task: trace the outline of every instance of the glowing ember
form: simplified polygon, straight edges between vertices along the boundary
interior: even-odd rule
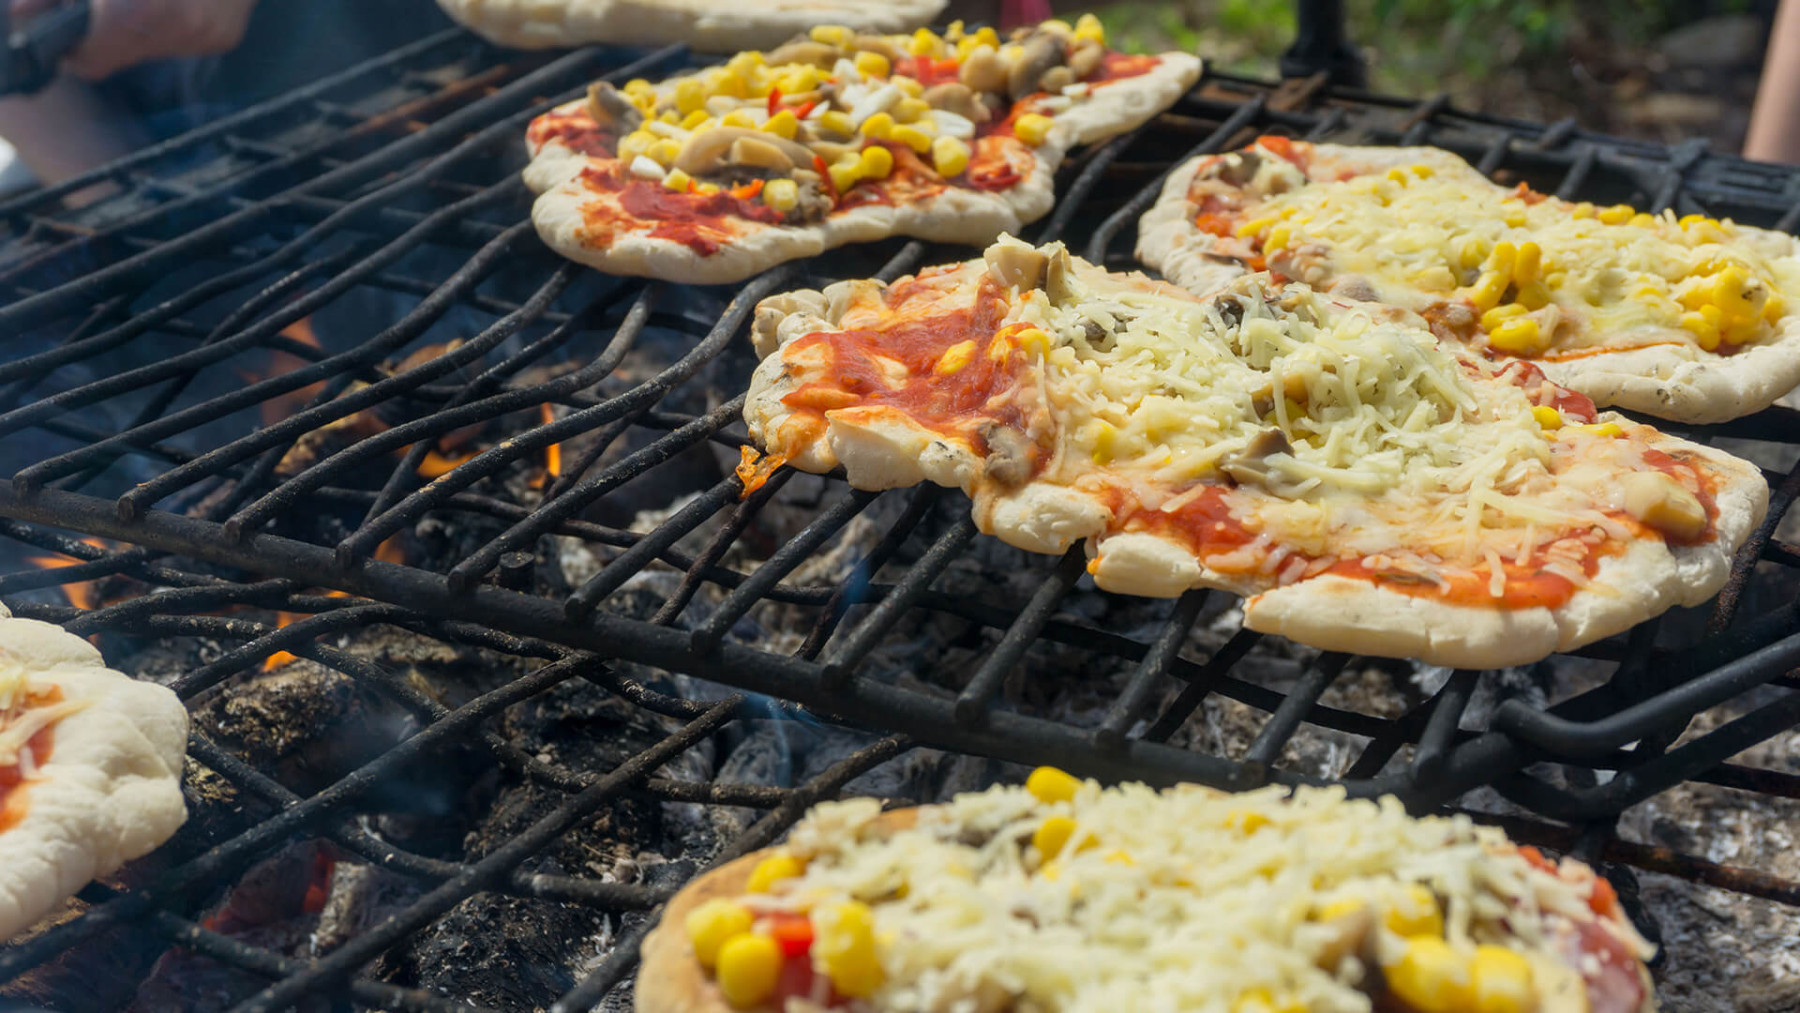
[[[262,670],[266,672],[280,668],[296,660],[296,656],[282,649],[269,655],[263,663]],[[281,628],[292,624],[300,618],[297,614],[286,612],[277,612],[277,627]]]
[[[562,461],[560,443],[553,443],[545,449],[545,470],[542,474],[533,475],[528,482],[528,486],[534,490],[544,488],[549,481],[560,476],[562,472]],[[550,403],[545,403],[540,406],[540,419],[542,424],[549,425],[555,421],[554,409]]]
[[[82,581],[61,585],[60,590],[73,607],[85,610],[94,610],[102,605],[93,582]],[[40,568],[53,569],[77,565],[88,560],[57,555],[28,557],[27,561]],[[85,537],[80,540],[85,544],[104,550],[109,548],[102,540],[92,537]]]
[[[303,408],[324,386],[322,381],[270,398],[259,406],[261,421],[265,426],[276,424]],[[310,364],[307,360],[283,351],[271,351],[267,371],[263,374],[240,370],[239,375],[248,382],[255,382],[287,374]],[[323,349],[310,323],[310,317],[305,317],[287,326],[280,333],[291,340],[315,348]]]
[[[405,554],[399,535],[394,535],[383,541],[374,554],[375,560],[396,564],[405,564]],[[282,650],[273,653],[266,658],[262,666],[262,671],[273,671],[293,662],[298,658],[288,651]],[[285,628],[303,617],[297,614],[283,611],[277,613],[276,628]],[[330,597],[351,597],[348,593],[340,590],[330,589],[322,591],[324,595]]]
[[[475,457],[477,452],[447,455],[432,449],[422,459],[416,469],[419,476],[429,480],[438,478]]]

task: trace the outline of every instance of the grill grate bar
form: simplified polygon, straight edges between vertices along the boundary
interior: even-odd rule
[[[1262,634],[1243,628],[1237,632],[1191,675],[1183,676],[1189,683],[1178,696],[1158,717],[1146,731],[1144,737],[1148,741],[1165,742],[1187,719],[1213,689],[1215,684],[1252,649],[1261,638]]]
[[[1457,670],[1452,672],[1445,684],[1436,695],[1414,754],[1410,775],[1415,784],[1424,784],[1435,780],[1440,776],[1457,733],[1460,720],[1469,703],[1480,676],[1479,671]]]
[[[1267,766],[1274,763],[1283,748],[1300,726],[1307,711],[1313,706],[1336,679],[1350,659],[1349,655],[1338,652],[1328,652],[1323,654],[1309,667],[1261,729],[1245,754],[1245,762],[1252,776],[1260,777]]]
[[[1157,684],[1166,676],[1210,596],[1210,592],[1202,589],[1188,590],[1176,601],[1169,619],[1136,668],[1095,732],[1096,744],[1103,750],[1115,752],[1123,745],[1133,724],[1144,711]]]
[[[1041,584],[1008,628],[1000,641],[987,655],[968,684],[957,696],[954,712],[958,724],[963,727],[977,727],[983,722],[991,702],[1000,690],[1003,678],[1019,663],[1038,637],[1056,609],[1085,571],[1085,553],[1079,545],[1073,545],[1065,552],[1048,579]]]
[[[606,565],[565,601],[564,612],[571,621],[578,621],[590,612],[599,600],[611,594],[655,559],[663,557],[674,543],[689,534],[736,497],[741,488],[733,475],[721,481],[674,513],[668,520]],[[705,553],[695,559],[689,571],[709,569],[713,561]]]
[[[808,661],[815,660],[852,604],[872,591],[871,580],[892,557],[941,497],[941,488],[932,483],[923,483],[911,491],[905,511],[885,532],[868,554],[858,562],[847,579],[834,590],[795,656]],[[795,472],[791,469],[784,469],[769,478],[769,483]]]
[[[832,651],[827,654],[821,679],[828,688],[839,688],[853,673],[881,638],[955,560],[976,535],[973,517],[963,515],[924,554]]]

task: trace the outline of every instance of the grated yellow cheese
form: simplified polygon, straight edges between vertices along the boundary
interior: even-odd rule
[[[29,706],[30,693],[35,689],[41,692],[45,687],[34,687],[25,671],[16,668],[9,671],[0,669],[0,767],[31,764],[28,747],[33,736],[44,728],[69,715],[85,708],[92,701],[68,700],[41,706]]]

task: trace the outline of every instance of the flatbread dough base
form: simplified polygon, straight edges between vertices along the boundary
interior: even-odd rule
[[[93,698],[92,704],[57,721],[51,759],[38,767],[39,778],[26,782],[27,808],[22,821],[0,834],[0,942],[27,928],[96,877],[107,875],[165,842],[187,818],[180,780],[187,739],[187,712],[171,691],[106,669],[99,652],[81,638],[48,623],[6,616],[0,619],[0,654],[40,678],[63,686],[68,699]]]
[[[644,232],[619,232],[602,244],[589,227],[582,208],[605,198],[580,180],[591,159],[554,140],[535,153],[523,176],[537,194],[531,218],[542,240],[560,255],[606,272],[694,284],[723,284],[742,281],[783,262],[814,256],[843,245],[904,236],[935,242],[984,245],[1003,233],[1014,233],[1047,214],[1055,203],[1054,176],[1069,148],[1133,130],[1173,103],[1200,77],[1201,61],[1188,53],[1167,53],[1150,72],[1097,87],[1087,101],[1059,114],[1045,142],[1033,149],[1030,171],[1005,191],[982,191],[949,186],[929,197],[890,205],[866,205],[832,213],[817,223],[793,226],[726,219],[734,235],[706,256],[680,242],[646,235],[655,223],[646,223]],[[585,99],[559,106],[555,114],[580,113]]]
[[[1765,408],[1800,384],[1800,314],[1789,313],[1774,336],[1725,357],[1706,352],[1682,338],[1612,351],[1600,351],[1565,360],[1531,359],[1552,381],[1585,394],[1601,406],[1618,407],[1680,422],[1703,424],[1727,421]],[[1204,296],[1248,270],[1242,266],[1213,260],[1206,255],[1217,239],[1194,224],[1198,210],[1186,195],[1205,155],[1178,167],[1167,180],[1157,201],[1140,219],[1137,258],[1190,292]],[[1321,144],[1313,147],[1316,159],[1332,159],[1377,170],[1423,163],[1443,174],[1465,175],[1492,186],[1461,158],[1436,148],[1363,148]],[[1786,246],[1784,255],[1800,262],[1800,239],[1764,230],[1752,239],[1764,247]],[[1654,342],[1666,332],[1624,331],[1623,340]]]
[[[804,384],[808,363],[785,361],[778,348],[809,331],[836,329],[837,319],[800,312],[778,295],[758,308],[796,314],[800,326],[786,328],[767,316],[758,322],[758,352],[765,356],[753,375],[744,415],[753,440],[801,470],[822,473],[842,466],[850,486],[867,490],[903,488],[927,481],[967,492],[979,530],[1025,551],[1056,555],[1085,538],[1096,584],[1104,590],[1150,597],[1174,597],[1191,588],[1216,588],[1246,597],[1245,625],[1320,648],[1370,655],[1414,658],[1430,664],[1481,669],[1529,663],[1612,635],[1678,605],[1700,605],[1724,585],[1733,552],[1760,523],[1767,509],[1768,487],[1757,468],[1727,454],[1661,434],[1651,445],[1701,458],[1715,478],[1715,539],[1687,546],[1636,538],[1620,553],[1602,558],[1592,581],[1560,606],[1501,611],[1402,593],[1369,581],[1325,574],[1272,590],[1259,576],[1213,571],[1185,545],[1148,532],[1105,533],[1113,515],[1103,499],[1074,485],[1033,482],[1008,490],[984,479],[985,460],[967,440],[925,428],[899,412],[878,406],[854,406],[826,412],[822,431],[789,444],[791,409],[781,400]],[[1091,287],[1122,284],[1083,261],[1074,267]],[[1124,284],[1155,285],[1140,277]],[[1603,412],[1601,421],[1624,418]]]
[[[852,0],[536,0],[439,0],[440,7],[459,23],[497,44],[524,49],[561,48],[596,43],[636,46],[658,46],[681,42],[700,52],[724,52],[773,48],[819,24],[842,24],[868,33],[903,33],[931,23],[945,7],[947,0],[885,0],[879,4]]]

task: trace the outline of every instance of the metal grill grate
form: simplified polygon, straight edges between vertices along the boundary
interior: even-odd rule
[[[1704,630],[1641,628],[1580,653],[1615,668],[1604,682],[1543,712],[1509,701],[1476,730],[1462,728],[1481,674],[1461,671],[1398,716],[1321,703],[1353,659],[1309,653],[1286,692],[1242,676],[1245,663],[1279,646],[1240,630],[1202,658],[1191,657],[1194,627],[1223,601],[1195,591],[1165,606],[1148,632],[1129,635],[1084,621],[1081,553],[1036,562],[1035,590],[1018,602],[946,589],[943,577],[978,544],[962,497],[930,488],[870,495],[827,480],[812,521],[754,566],[732,566],[732,552],[793,476],[783,471],[745,500],[735,478],[722,476],[646,532],[588,515],[708,443],[735,449],[750,360],[740,333],[757,299],[793,285],[878,273],[888,278],[968,251],[894,242],[775,269],[731,292],[607,278],[559,262],[530,236],[518,141],[528,120],[605,70],[617,81],[671,70],[684,56],[590,50],[547,61],[509,63],[467,36],[448,32],[60,187],[0,204],[13,241],[0,251],[0,328],[15,336],[0,367],[0,427],[14,480],[0,491],[1,534],[80,562],[0,576],[0,589],[18,613],[63,623],[73,631],[216,639],[237,644],[178,684],[191,697],[287,650],[341,671],[417,714],[424,730],[353,774],[304,798],[201,737],[190,755],[272,809],[270,818],[125,894],[90,887],[94,911],[0,954],[0,983],[123,921],[147,922],[168,939],[276,982],[242,1010],[279,1009],[318,989],[384,1008],[470,1009],[460,1002],[352,977],[386,947],[478,891],[511,892],[624,911],[653,907],[667,892],[518,872],[521,860],[626,788],[669,799],[770,808],[730,854],[773,840],[804,807],[912,742],[1113,779],[1192,780],[1232,788],[1311,779],[1277,761],[1295,737],[1328,729],[1364,743],[1338,779],[1354,794],[1396,793],[1418,809],[1440,806],[1483,784],[1545,818],[1511,820],[1514,836],[1796,904],[1800,883],[1610,838],[1612,818],[1628,806],[1688,779],[1800,799],[1800,776],[1725,761],[1800,722],[1800,605],[1756,602],[1754,564],[1800,565],[1800,549],[1772,536],[1800,488],[1800,468],[1777,474],[1770,519],[1745,548]],[[1068,237],[1109,267],[1129,266],[1129,233],[1167,171],[1188,153],[1225,149],[1267,130],[1321,139],[1447,146],[1493,173],[1566,196],[1708,213],[1791,230],[1800,222],[1800,174],[1715,154],[1459,113],[1438,98],[1417,104],[1307,81],[1268,84],[1214,74],[1165,117],[1066,166],[1058,209],[1032,238]],[[398,918],[310,965],[288,961],[196,926],[179,902],[299,832],[324,832],[351,853],[437,885]],[[400,853],[357,828],[371,786],[409,760],[463,745],[474,736],[503,767],[567,793],[562,807],[477,863],[448,863]],[[897,736],[794,791],[656,780],[662,762],[745,713],[737,696],[710,706],[660,696],[609,669],[621,661],[694,675]],[[685,725],[647,752],[602,775],[568,770],[525,756],[482,722],[507,706],[577,676]],[[376,623],[550,664],[452,711],[320,641]],[[1122,691],[1092,721],[1076,722],[1004,690],[1039,645],[1131,669]],[[879,661],[905,618],[951,616],[981,644],[979,667],[950,694],[898,678]],[[1269,715],[1241,753],[1207,753],[1168,742],[1212,695]],[[552,421],[523,428],[426,481],[434,440],[550,406]],[[793,575],[857,519],[885,518],[848,581],[802,584]],[[376,558],[387,540],[445,520],[482,532],[479,542],[433,563]],[[580,539],[604,565],[554,595],[537,590],[534,560],[550,535]],[[115,576],[135,578],[151,592],[87,612],[43,604],[29,592]],[[1800,441],[1800,414],[1778,408],[1685,436],[1758,441],[1774,454]],[[511,470],[577,439],[588,445],[532,505],[494,493]],[[791,652],[738,631],[771,603],[803,611],[811,627]],[[297,475],[282,472],[284,455],[366,411],[382,415],[381,432],[318,451]],[[584,1010],[629,972],[636,947],[626,942],[558,1007]],[[620,605],[630,580],[658,566],[681,575],[648,618]],[[1675,745],[1690,719],[1759,687],[1776,687],[1760,707]],[[285,628],[214,612],[243,606],[304,616]],[[465,339],[438,357],[384,368],[424,344]],[[649,358],[648,380],[617,384],[622,363]],[[83,189],[100,199],[69,212],[56,201]],[[271,354],[291,356],[296,368],[266,376]],[[323,336],[318,346],[292,336],[309,319]],[[114,546],[55,535],[51,527],[117,541]]]

